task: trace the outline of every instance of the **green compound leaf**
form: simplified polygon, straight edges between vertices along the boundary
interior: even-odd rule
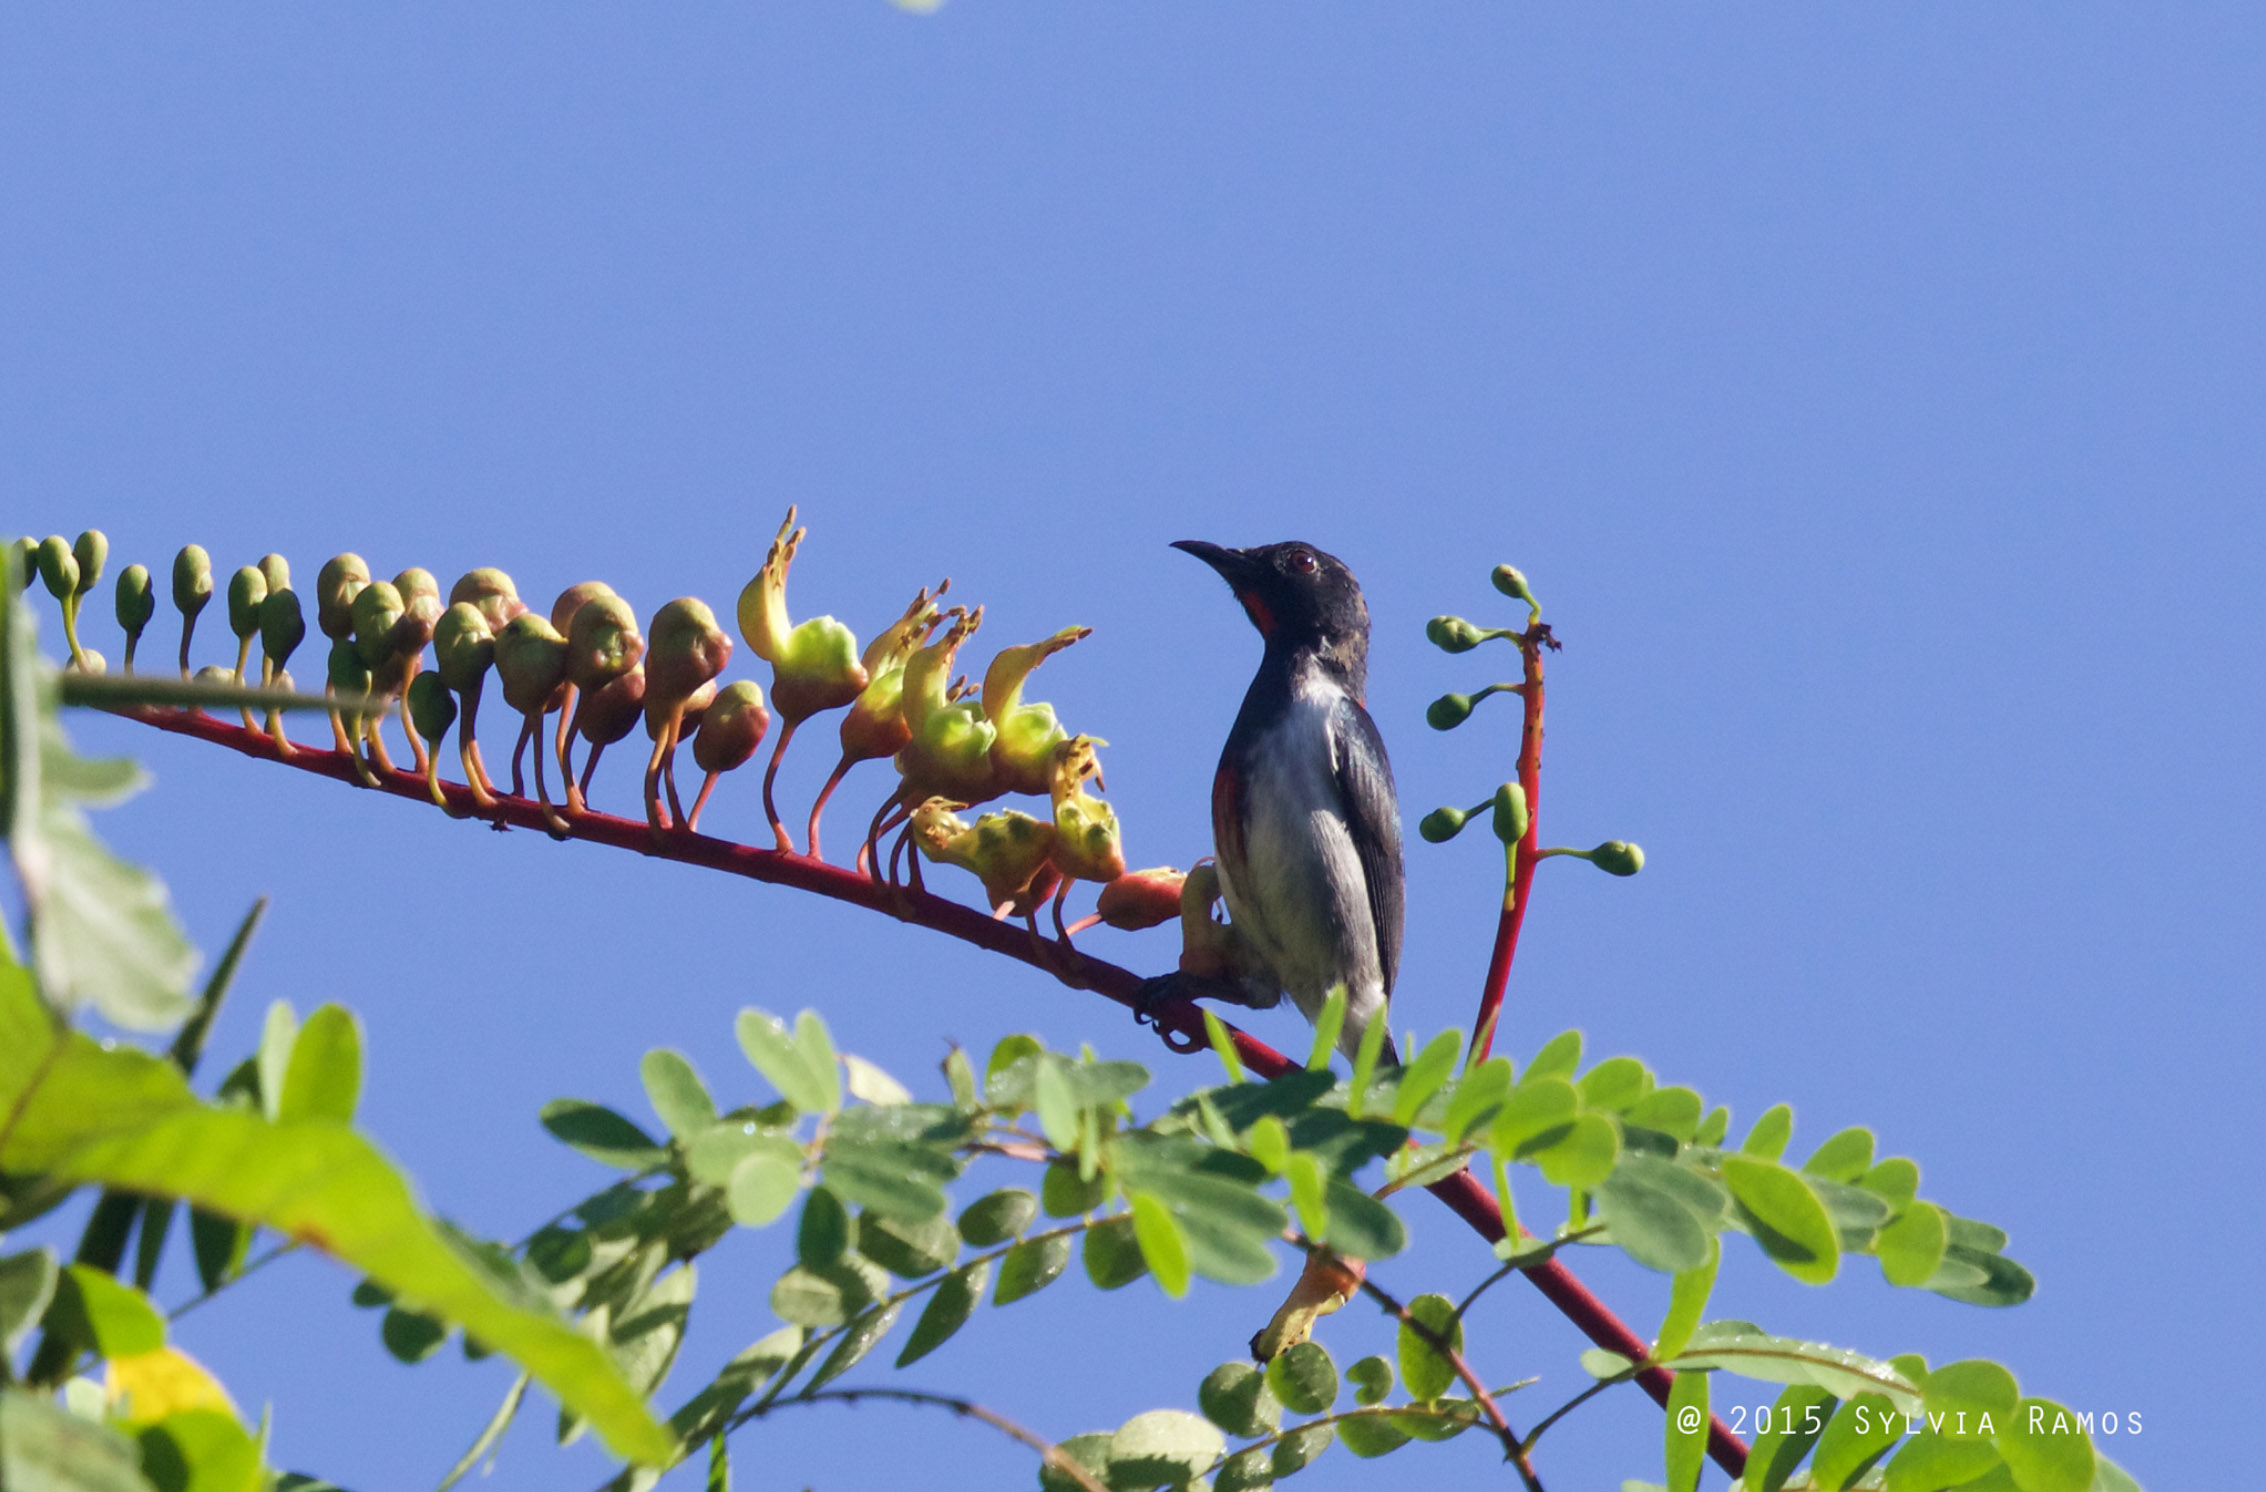
[[[902,1301],[892,1301],[865,1312],[854,1320],[801,1392],[807,1395],[846,1373],[872,1351],[893,1327],[902,1310]]]
[[[0,1388],[0,1486],[35,1492],[152,1492],[151,1485],[141,1474],[136,1446],[111,1428],[95,1420],[84,1419],[35,1394],[12,1388]]]
[[[1404,1250],[1408,1241],[1405,1226],[1393,1209],[1356,1185],[1333,1177],[1325,1189],[1332,1246],[1349,1256],[1370,1261],[1393,1257]]]
[[[1678,1373],[1670,1390],[1665,1419],[1665,1448],[1666,1486],[1669,1492],[1695,1492],[1705,1463],[1709,1422],[1709,1373],[1688,1371]]]
[[[1327,1413],[1336,1399],[1339,1389],[1339,1376],[1330,1354],[1320,1343],[1311,1340],[1296,1344],[1273,1359],[1266,1367],[1267,1386],[1276,1400],[1285,1408],[1296,1414],[1311,1415]]]
[[[934,1290],[895,1364],[904,1368],[928,1355],[958,1332],[974,1314],[990,1281],[992,1262],[988,1259],[979,1259],[947,1276]]]
[[[1457,1382],[1454,1364],[1414,1326],[1404,1320],[1397,1329],[1396,1349],[1401,1377],[1412,1399],[1422,1403],[1437,1399]],[[1460,1354],[1463,1347],[1462,1322],[1455,1316],[1454,1303],[1442,1294],[1425,1293],[1408,1302],[1407,1310],[1413,1320],[1445,1343],[1451,1351]]]
[[[868,1142],[852,1140],[838,1133],[827,1142],[822,1160],[826,1183],[844,1197],[875,1212],[903,1222],[917,1223],[941,1217],[949,1203],[938,1182],[951,1180],[957,1169],[950,1158],[927,1146],[893,1141]]]
[[[1337,1426],[1339,1436],[1349,1452],[1362,1459],[1373,1459],[1389,1454],[1410,1442],[1411,1435],[1388,1415],[1358,1415],[1339,1420]]]
[[[1667,1273],[1680,1274],[1700,1268],[1712,1256],[1717,1207],[1705,1221],[1686,1201],[1687,1179],[1705,1186],[1705,1179],[1672,1164],[1646,1156],[1627,1156],[1595,1190],[1594,1201],[1610,1232],[1610,1240],[1641,1265]]]
[[[58,1036],[22,969],[0,969],[0,1110],[17,1116],[0,1143],[0,1172],[50,1172],[59,1179],[187,1200],[206,1211],[315,1245],[398,1296],[458,1324],[481,1344],[510,1355],[577,1413],[587,1416],[618,1454],[653,1463],[667,1460],[674,1444],[600,1346],[557,1316],[548,1303],[501,1280],[418,1208],[406,1181],[365,1139],[342,1127],[328,1124],[276,1125],[247,1110],[209,1107],[196,1099],[173,1063],[129,1048],[107,1049],[77,1032]]]
[[[1183,1410],[1163,1409],[1139,1414],[1123,1424],[1110,1439],[1107,1476],[1110,1484],[1137,1487],[1184,1484],[1206,1470],[1226,1452],[1226,1442],[1219,1429],[1198,1415]]]
[[[1948,1363],[1927,1374],[1920,1384],[1925,1412],[1936,1431],[1956,1440],[1988,1439],[2012,1420],[2020,1396],[2015,1375],[1999,1363],[1978,1358]],[[1993,1421],[1993,1429],[1981,1428],[1986,1415]]]
[[[800,1154],[790,1161],[770,1149],[745,1155],[731,1171],[726,1188],[726,1201],[733,1221],[745,1227],[764,1227],[777,1220],[791,1207],[801,1190]]]
[[[1703,1111],[1702,1096],[1688,1087],[1657,1088],[1636,1101],[1622,1115],[1627,1125],[1666,1134],[1681,1143],[1693,1140]]]
[[[857,1219],[856,1244],[859,1253],[903,1280],[917,1280],[950,1267],[958,1258],[962,1241],[951,1221],[940,1216],[918,1223],[906,1223],[868,1210]]]
[[[686,1147],[686,1168],[693,1179],[709,1186],[727,1186],[740,1161],[755,1153],[768,1153],[799,1172],[806,1156],[803,1147],[787,1134],[762,1128],[751,1120],[723,1120],[692,1139]]]
[[[48,1327],[76,1350],[90,1350],[103,1359],[138,1356],[166,1345],[165,1320],[144,1293],[89,1265],[71,1264],[61,1271],[46,1318]]]
[[[1942,1264],[1947,1241],[1944,1210],[1926,1201],[1913,1201],[1904,1212],[1877,1231],[1873,1247],[1889,1284],[1910,1287],[1927,1284]]]
[[[1205,1416],[1227,1433],[1248,1439],[1273,1433],[1279,1427],[1281,1406],[1267,1387],[1266,1374],[1249,1362],[1227,1362],[1214,1369],[1198,1388],[1198,1404]]]
[[[1593,1112],[1579,1115],[1563,1133],[1544,1137],[1541,1143],[1529,1141],[1528,1153],[1553,1185],[1587,1189],[1597,1186],[1611,1174],[1618,1156],[1619,1134],[1610,1120]]]
[[[2088,1492],[2095,1476],[2096,1459],[2091,1440],[2078,1417],[2054,1401],[2025,1397],[2017,1403],[2011,1423],[2001,1428],[1992,1441],[2022,1492]]]
[[[1392,1121],[1405,1126],[1412,1123],[1428,1101],[1446,1085],[1453,1073],[1461,1048],[1461,1032],[1451,1028],[1434,1037],[1403,1070],[1392,1108]]]
[[[1041,1204],[1047,1215],[1057,1218],[1081,1217],[1097,1209],[1108,1199],[1111,1183],[1108,1175],[1098,1170],[1089,1176],[1081,1176],[1078,1164],[1072,1159],[1057,1159],[1049,1164],[1042,1177]]]
[[[787,1271],[774,1286],[769,1301],[775,1314],[792,1325],[814,1328],[842,1325],[870,1307],[888,1288],[887,1276],[877,1267],[852,1257],[844,1257],[820,1268],[798,1264]]]
[[[1149,1192],[1133,1191],[1129,1197],[1131,1208],[1130,1225],[1137,1255],[1166,1295],[1175,1299],[1183,1298],[1189,1289],[1192,1265],[1187,1236],[1169,1207]],[[1094,1246],[1089,1233],[1089,1251]]]
[[[1714,1368],[1759,1380],[1819,1387],[1835,1398],[1847,1398],[1866,1391],[1882,1394],[1901,1413],[1920,1413],[1921,1396],[1917,1387],[1889,1364],[1831,1345],[1771,1336],[1748,1322],[1716,1321],[1701,1326],[1683,1353],[1663,1365],[1678,1371],[1688,1368]]]
[[[1906,1157],[1891,1157],[1872,1166],[1858,1178],[1857,1184],[1880,1197],[1894,1209],[1902,1210],[1916,1198],[1920,1174],[1917,1163]]]
[[[1875,1138],[1869,1129],[1853,1127],[1838,1132],[1819,1146],[1800,1168],[1806,1173],[1835,1181],[1854,1184],[1872,1167]]]
[[[1509,1057],[1497,1056],[1469,1069],[1458,1082],[1449,1101],[1442,1127],[1444,1139],[1451,1144],[1460,1144],[1471,1129],[1489,1120],[1507,1101],[1512,1088],[1513,1070]]]
[[[0,1359],[9,1359],[49,1307],[61,1275],[53,1251],[43,1247],[0,1258]]]
[[[1674,1358],[1684,1351],[1700,1324],[1717,1275],[1720,1261],[1720,1245],[1711,1237],[1706,1260],[1702,1265],[1675,1275],[1671,1288],[1671,1303],[1654,1346],[1654,1358],[1664,1360]]]
[[[1101,1220],[1086,1230],[1081,1250],[1082,1261],[1089,1280],[1096,1288],[1106,1291],[1121,1288],[1149,1272],[1135,1231],[1133,1217],[1127,1214]]]
[[[357,1109],[362,1083],[362,1042],[359,1018],[337,1004],[325,1004],[310,1015],[290,1045],[274,1117],[278,1122],[291,1123],[311,1120],[350,1124]]]
[[[718,1116],[713,1099],[689,1059],[675,1050],[659,1048],[648,1051],[640,1061],[640,1075],[649,1101],[660,1120],[676,1138],[688,1144],[715,1126]]]
[[[1567,1030],[1547,1041],[1527,1066],[1523,1081],[1531,1082],[1544,1077],[1555,1076],[1570,1078],[1579,1067],[1583,1051],[1583,1036],[1579,1030]]]
[[[1381,1404],[1390,1394],[1395,1381],[1395,1372],[1392,1362],[1382,1355],[1370,1355],[1359,1360],[1344,1371],[1347,1381],[1354,1385],[1356,1402],[1364,1408]]]
[[[1577,1088],[1586,1107],[1624,1114],[1651,1090],[1654,1079],[1641,1060],[1628,1056],[1616,1056],[1600,1062],[1578,1080]]]
[[[1495,1118],[1491,1136],[1493,1148],[1505,1158],[1520,1159],[1562,1136],[1579,1113],[1579,1098],[1571,1082],[1561,1075],[1537,1075],[1531,1072],[1517,1087]]]
[[[850,1217],[842,1201],[827,1186],[813,1187],[805,1199],[797,1230],[796,1251],[799,1262],[807,1268],[821,1269],[842,1259],[849,1249],[851,1236]]]
[[[735,1022],[735,1032],[745,1056],[793,1108],[806,1113],[828,1113],[839,1106],[838,1072],[834,1071],[829,1043],[824,1072],[796,1038],[790,1036],[783,1020],[753,1007],[741,1010]]]
[[[1333,1425],[1325,1422],[1304,1426],[1286,1435],[1274,1445],[1270,1458],[1270,1468],[1276,1478],[1288,1477],[1310,1465],[1326,1451],[1335,1438]]]
[[[1723,1156],[1722,1179],[1740,1205],[1745,1220],[1764,1251],[1788,1273],[1808,1284],[1829,1283],[1837,1273],[1840,1251],[1837,1231],[1818,1196],[1796,1173],[1773,1161],[1740,1154]]]
[[[1924,1428],[1906,1440],[1889,1462],[1885,1472],[1887,1492],[1934,1492],[1938,1489],[1961,1487],[2002,1464],[2000,1455],[1987,1440],[1960,1440]]]
[[[1014,1245],[1001,1259],[998,1282],[994,1294],[994,1305],[1003,1306],[1032,1295],[1058,1279],[1068,1266],[1072,1242],[1067,1234],[1051,1234],[1022,1240]]]
[[[1770,1407],[1751,1444],[1747,1464],[1746,1480],[1757,1492],[1780,1492],[1817,1440],[1835,1412],[1838,1401],[1834,1394],[1812,1383],[1790,1384]]]
[[[1905,1421],[1881,1394],[1862,1393],[1843,1404],[1827,1425],[1812,1455],[1812,1475],[1821,1487],[1842,1488],[1859,1479],[1905,1432]]]
[[[963,1211],[958,1220],[958,1229],[965,1242],[974,1247],[992,1247],[1018,1236],[1038,1215],[1038,1200],[1027,1190],[1010,1188],[996,1191],[978,1199]]]
[[[1766,1111],[1757,1121],[1740,1147],[1741,1154],[1761,1160],[1776,1161],[1781,1158],[1791,1139],[1792,1127],[1792,1110],[1788,1105],[1778,1104]]]
[[[593,1160],[626,1171],[641,1171],[667,1163],[667,1151],[632,1121],[604,1105],[564,1097],[547,1103],[540,1112],[541,1123],[554,1137]]]

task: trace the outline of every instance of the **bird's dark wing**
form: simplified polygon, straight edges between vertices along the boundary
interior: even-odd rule
[[[1397,797],[1384,744],[1370,716],[1362,706],[1347,698],[1340,706],[1333,724],[1333,763],[1341,801],[1363,872],[1375,931],[1386,993],[1394,987],[1403,934],[1404,879]]]

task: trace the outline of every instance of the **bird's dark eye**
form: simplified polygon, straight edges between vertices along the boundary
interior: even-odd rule
[[[1319,565],[1312,552],[1301,549],[1292,551],[1288,557],[1288,564],[1291,570],[1300,574],[1313,574]]]

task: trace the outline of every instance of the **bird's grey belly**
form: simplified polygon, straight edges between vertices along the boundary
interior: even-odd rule
[[[1314,1019],[1332,986],[1341,982],[1349,986],[1349,1032],[1357,1032],[1383,996],[1376,936],[1359,858],[1342,818],[1327,808],[1335,802],[1336,786],[1324,751],[1270,753],[1257,759],[1244,799],[1246,806],[1241,864],[1222,864],[1223,889],[1234,925],[1307,1018]]]

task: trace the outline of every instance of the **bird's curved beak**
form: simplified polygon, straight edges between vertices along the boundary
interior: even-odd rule
[[[1231,587],[1239,592],[1245,589],[1252,570],[1252,564],[1246,552],[1228,548],[1205,541],[1185,540],[1174,542],[1171,546],[1203,561],[1217,572]]]

